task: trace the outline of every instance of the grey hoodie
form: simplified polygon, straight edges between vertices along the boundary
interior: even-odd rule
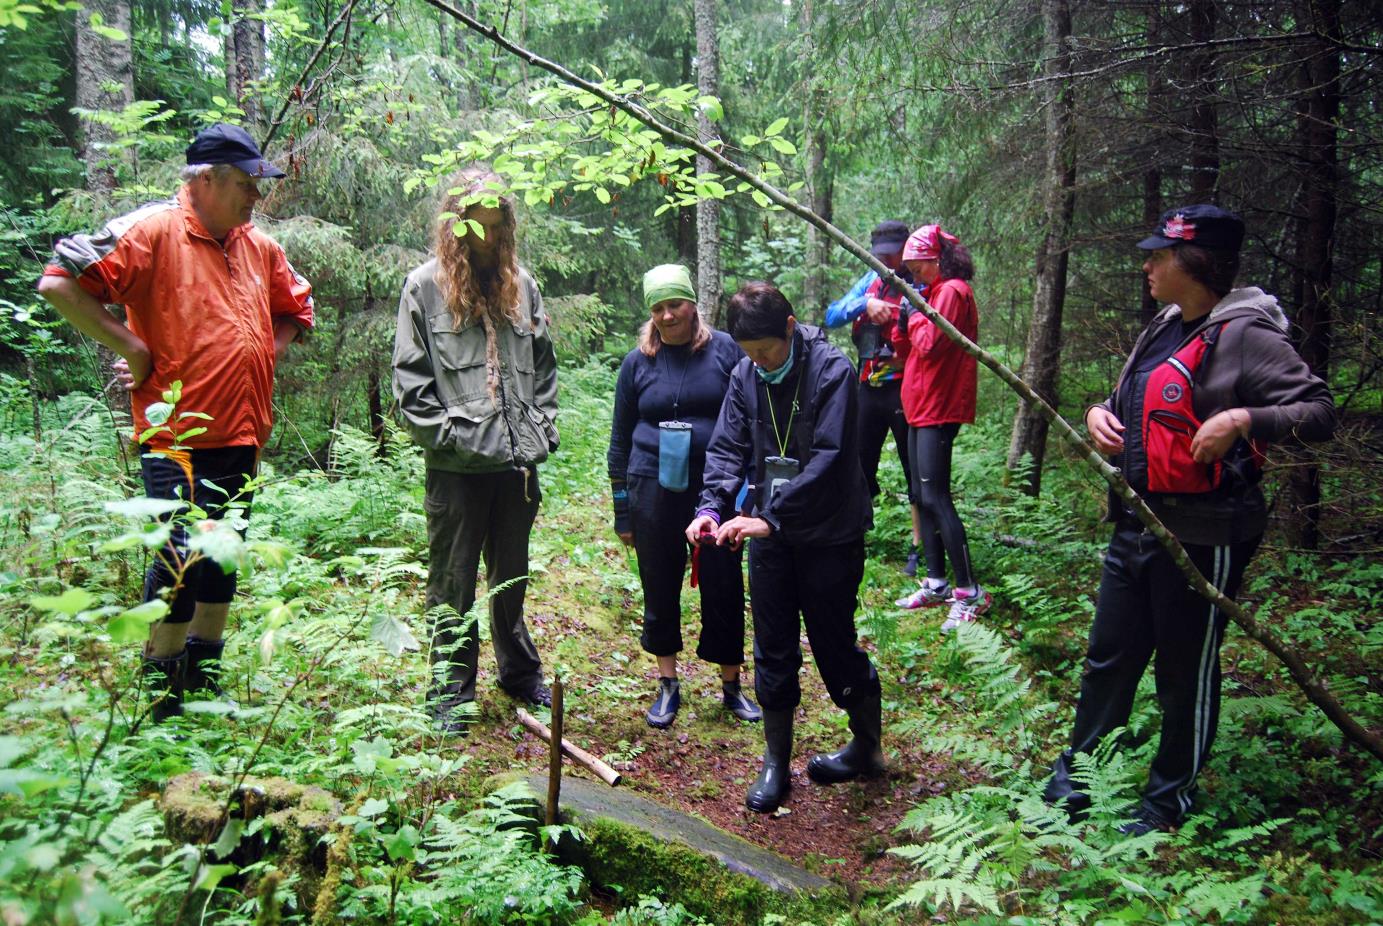
[[[1199,369],[1193,397],[1195,413],[1202,422],[1224,409],[1243,407],[1250,417],[1249,437],[1263,442],[1328,440],[1335,427],[1335,408],[1327,386],[1310,371],[1287,337],[1288,321],[1274,297],[1253,286],[1230,291],[1182,342],[1182,346],[1211,325],[1226,322],[1217,342]],[[1157,515],[1182,542],[1219,545],[1262,535],[1268,518],[1263,494],[1258,486],[1234,481],[1226,489],[1204,494],[1146,493],[1145,499]],[[1131,370],[1140,350],[1168,324],[1181,322],[1181,308],[1170,304],[1139,337],[1122,371],[1115,392],[1100,406],[1117,415],[1119,389],[1129,388]],[[1123,510],[1123,502],[1110,492],[1110,520],[1116,519]],[[1137,423],[1123,422],[1127,428]]]

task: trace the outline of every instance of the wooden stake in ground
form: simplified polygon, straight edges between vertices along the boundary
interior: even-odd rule
[[[545,821],[548,826],[557,825],[559,814],[558,810],[561,782],[562,752],[562,740],[564,724],[563,703],[563,686],[560,678],[555,678],[551,690],[551,711],[552,727],[550,739],[549,778]]]
[[[621,774],[595,756],[564,739],[559,738],[562,752],[573,761],[594,774],[612,786],[617,786],[622,780]],[[520,723],[535,735],[551,743],[554,738],[547,726],[523,709],[518,709],[517,714]]]

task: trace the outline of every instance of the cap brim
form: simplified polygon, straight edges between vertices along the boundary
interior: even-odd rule
[[[260,158],[256,158],[242,161],[233,162],[233,166],[237,167],[252,177],[258,179],[276,179],[286,177],[286,173],[267,160]]]
[[[881,257],[888,256],[899,253],[903,250],[904,242],[882,242],[871,245],[871,253],[875,256]]]
[[[1138,248],[1147,250],[1160,249],[1174,246],[1181,242],[1176,239],[1169,239],[1159,235],[1154,235],[1140,241],[1137,245]]]

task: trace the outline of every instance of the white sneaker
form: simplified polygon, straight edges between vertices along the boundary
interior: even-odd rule
[[[934,588],[924,582],[919,589],[904,598],[898,599],[895,603],[897,607],[910,610],[945,604],[951,600],[951,588],[948,582],[938,588]]]
[[[940,628],[943,633],[950,632],[961,624],[974,622],[992,606],[992,594],[977,585],[976,592],[967,594],[957,589],[953,594],[949,615]]]

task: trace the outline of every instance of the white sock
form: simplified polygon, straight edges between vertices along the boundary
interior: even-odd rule
[[[948,580],[944,578],[936,578],[928,577],[924,580],[927,588],[934,590],[938,590],[944,588],[948,585]]]

